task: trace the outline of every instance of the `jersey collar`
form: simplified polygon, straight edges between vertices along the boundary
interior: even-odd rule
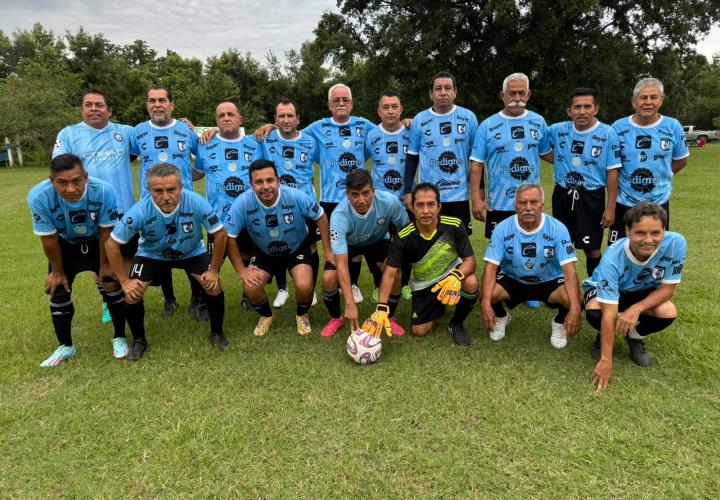
[[[100,129],[93,127],[86,123],[86,122],[82,121],[81,124],[83,126],[87,129],[96,133],[99,133],[105,131],[109,129],[112,123],[112,122],[109,121],[107,125],[104,127]]]
[[[647,260],[641,261],[635,257],[630,248],[629,243],[629,238],[627,238],[623,246],[626,255],[630,261],[639,266],[643,266],[650,262],[660,249],[662,245],[662,241],[654,253],[650,255]]]
[[[254,191],[253,190],[253,195],[256,199],[261,208],[267,210],[275,208],[278,204],[281,198],[282,192],[282,185],[279,185],[278,190],[278,195],[276,200],[271,206],[267,206],[262,202]]]
[[[354,118],[354,115],[350,115],[347,121],[340,123],[342,122],[337,122],[331,115],[330,119],[331,123],[338,126],[349,126],[352,122]]]
[[[637,127],[635,128],[648,129],[653,128],[661,124],[664,118],[664,115],[659,115],[659,119],[653,123],[648,125],[643,125],[636,123],[633,119],[633,115],[629,115],[628,120],[632,126]]]
[[[149,126],[155,129],[160,130],[164,130],[169,129],[175,126],[177,120],[173,118],[168,124],[164,126],[160,126],[155,124],[150,120],[148,120],[148,122]]]
[[[373,199],[373,201],[367,212],[365,214],[361,214],[355,210],[348,200],[348,205],[350,209],[352,214],[358,218],[364,220],[368,218],[370,214],[373,209],[376,199]]]
[[[286,142],[295,142],[299,141],[302,137],[302,132],[301,130],[297,130],[298,134],[296,137],[289,139],[284,138],[277,130],[274,130],[274,131],[276,135],[277,139]]]
[[[182,193],[179,201],[177,205],[170,213],[166,213],[161,210],[156,204],[152,198],[151,196],[151,200],[152,204],[157,211],[164,217],[168,218],[172,216],[179,210],[183,200],[184,196]]]
[[[516,227],[522,234],[529,235],[535,234],[539,232],[545,225],[546,217],[543,212],[541,215],[541,222],[535,230],[531,231],[526,231],[520,226],[517,214],[514,215],[513,218]]]
[[[446,116],[448,116],[452,114],[456,111],[456,105],[452,105],[454,106],[446,113],[438,113],[434,111],[432,107],[429,108],[429,112],[435,116],[441,117]]]
[[[216,137],[221,141],[224,142],[240,142],[244,137],[241,135],[237,138],[232,139],[223,137],[221,133],[219,131]]]
[[[516,116],[510,116],[505,114],[503,109],[498,114],[503,118],[509,120],[515,120],[522,119],[526,117],[528,113],[528,109],[525,109],[521,115],[514,117]]]
[[[570,122],[572,125],[573,131],[577,134],[581,135],[585,135],[590,133],[597,129],[600,124],[600,120],[596,120],[595,124],[589,128],[585,130],[581,131],[577,129],[572,121]]]
[[[393,132],[387,131],[383,126],[381,122],[378,126],[378,127],[384,134],[391,135],[395,135],[399,134],[405,130],[407,130],[406,129],[405,125],[401,123],[401,127],[397,130]]]

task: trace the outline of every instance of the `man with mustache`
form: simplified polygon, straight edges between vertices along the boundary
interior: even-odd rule
[[[550,344],[559,350],[567,345],[567,336],[573,336],[579,331],[581,307],[579,289],[575,268],[576,256],[568,230],[560,221],[543,213],[544,203],[544,194],[540,184],[521,184],[515,191],[515,214],[496,225],[485,254],[485,269],[482,281],[481,311],[483,324],[488,331],[491,340],[498,341],[504,338],[511,315],[503,308],[503,302],[511,309],[521,302],[532,300],[545,302],[550,308],[557,308],[558,312],[551,322]]]

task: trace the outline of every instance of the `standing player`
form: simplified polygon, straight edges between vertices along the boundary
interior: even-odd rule
[[[150,119],[135,126],[135,139],[131,144],[131,152],[140,157],[140,189],[141,199],[149,196],[148,186],[144,183],[148,170],[155,164],[165,162],[175,165],[180,171],[184,189],[193,191],[193,174],[190,154],[198,155],[198,138],[194,131],[185,123],[173,118],[174,104],[170,93],[165,87],[153,86],[147,92],[146,106]],[[191,300],[189,311],[199,321],[207,321],[208,317],[206,305],[201,302],[202,288],[198,282],[188,274],[191,290]],[[168,317],[173,315],[178,306],[173,289],[172,273],[168,273],[167,277],[161,277],[160,280],[165,300],[163,316]]]
[[[80,157],[87,173],[91,176],[106,181],[115,188],[118,213],[122,214],[134,204],[133,176],[131,164],[130,146],[134,138],[134,127],[109,122],[112,115],[112,105],[105,94],[97,90],[89,90],[83,93],[81,100],[81,111],[83,120],[79,123],[65,127],[58,133],[52,154],[53,158],[65,153],[71,153]],[[129,259],[133,256],[137,247],[137,240],[131,242],[123,248],[123,255]],[[106,323],[111,320],[109,309],[104,302],[102,322]],[[102,284],[97,282],[98,291],[103,294]]]
[[[511,308],[524,301],[531,300],[544,301],[549,307],[560,309],[551,323],[551,345],[559,349],[567,346],[567,335],[574,336],[580,329],[581,302],[575,267],[576,257],[567,228],[558,220],[544,214],[544,193],[539,184],[523,184],[515,190],[515,215],[500,222],[495,228],[485,254],[485,268],[482,283],[481,311],[484,325],[489,332],[491,340],[498,341],[504,338],[507,325],[512,317],[503,307],[503,301]]]
[[[643,78],[635,86],[631,102],[635,111],[633,115],[618,120],[612,125],[619,137],[622,166],[619,173],[619,186],[615,221],[609,231],[609,244],[625,236],[624,212],[641,201],[656,202],[666,210],[668,222],[670,217],[669,202],[671,194],[673,176],[687,165],[689,153],[684,137],[682,127],[676,119],[659,114],[664,98],[664,88],[662,82],[654,78]]]
[[[182,189],[181,175],[178,168],[168,163],[158,163],[147,172],[147,180],[150,196],[144,198],[127,211],[106,242],[106,251],[113,270],[120,280],[125,296],[125,309],[127,321],[134,338],[133,344],[127,356],[127,360],[136,361],[143,357],[148,345],[146,338],[144,321],[145,315],[143,296],[150,283],[173,268],[187,270],[201,285],[205,295],[204,300],[208,307],[210,326],[209,340],[217,349],[224,349],[229,344],[223,333],[224,305],[224,295],[219,278],[219,270],[225,255],[226,235],[221,222],[206,199],[196,193]],[[138,234],[142,236],[129,276],[125,274],[119,247]],[[214,238],[214,254],[211,258],[205,250],[202,231],[203,225]]]
[[[40,366],[47,367],[55,366],[75,355],[77,350],[72,340],[71,330],[74,310],[71,294],[72,285],[77,274],[83,271],[90,271],[101,277],[103,301],[108,305],[115,331],[112,343],[114,356],[119,359],[127,355],[128,347],[125,335],[125,321],[122,290],[114,279],[105,254],[104,244],[108,237],[117,218],[115,193],[111,185],[98,179],[88,176],[79,157],[65,153],[54,157],[50,165],[50,180],[46,180],[33,187],[28,196],[28,203],[33,219],[33,230],[41,239],[43,250],[49,261],[49,273],[45,282],[45,291],[50,297],[50,312],[59,346]]]
[[[442,71],[433,76],[430,82],[429,91],[432,107],[415,116],[410,127],[410,136],[404,180],[404,196],[406,208],[411,209],[411,192],[416,173],[419,167],[418,178],[420,182],[430,182],[438,187],[443,215],[460,218],[470,235],[471,229],[468,182],[470,153],[478,124],[475,114],[470,111],[454,104],[457,94],[456,80],[450,72]]]
[[[552,199],[552,215],[565,224],[569,231],[575,247],[583,249],[586,256],[586,270],[589,277],[599,263],[604,229],[610,227],[614,223],[618,182],[618,170],[621,166],[619,148],[619,141],[613,128],[597,120],[596,116],[599,110],[594,89],[578,88],[573,91],[567,111],[570,121],[555,124],[550,127],[549,141],[553,152],[555,186]],[[605,192],[607,188],[607,201]]]
[[[275,107],[275,129],[271,131],[262,144],[264,158],[273,162],[277,168],[281,184],[304,191],[314,202],[318,202],[314,186],[314,171],[313,164],[318,158],[318,150],[316,141],[312,136],[297,129],[300,122],[300,117],[297,103],[290,99],[282,98]],[[319,268],[319,256],[317,252],[317,242],[320,238],[315,222],[311,219],[307,221],[310,241],[310,262],[313,273],[313,290],[317,279]],[[275,277],[278,288],[278,294],[273,302],[273,306],[278,308],[283,306],[289,297],[287,286],[286,273],[283,268]],[[317,301],[316,295],[313,291],[313,306]]]
[[[471,344],[463,328],[464,321],[470,313],[478,297],[478,282],[475,276],[475,257],[464,225],[459,218],[440,215],[441,206],[439,190],[433,183],[418,183],[410,195],[415,220],[402,229],[392,243],[379,290],[379,302],[376,310],[371,317],[363,323],[362,329],[374,335],[379,335],[384,330],[390,335],[391,330],[389,301],[397,276],[405,261],[410,261],[412,268],[412,300],[411,333],[416,336],[424,336],[432,330],[433,322],[443,316],[446,305],[457,305],[448,327],[457,346],[466,347]]]
[[[281,185],[275,164],[267,160],[257,160],[250,167],[250,177],[252,189],[237,198],[229,210],[226,220],[228,234],[230,238],[228,244],[228,256],[234,268],[243,281],[243,289],[251,305],[261,316],[253,332],[257,336],[265,335],[272,324],[273,316],[264,288],[270,278],[282,269],[286,269],[292,276],[296,289],[296,325],[298,334],[307,335],[312,331],[307,313],[311,306],[313,287],[312,271],[309,260],[308,228],[304,219],[309,218],[315,220],[320,231],[326,258],[332,262],[333,258],[329,243],[328,224],[322,208],[302,191]],[[254,254],[249,267],[244,263],[239,253],[237,239],[243,229],[247,229],[254,246]]]
[[[668,327],[677,316],[677,309],[670,300],[674,294],[680,281],[686,255],[686,241],[680,234],[664,230],[667,226],[667,213],[656,203],[641,202],[624,214],[627,237],[620,240],[607,249],[592,276],[583,282],[586,304],[586,319],[598,332],[591,354],[597,362],[593,375],[593,381],[599,390],[607,388],[612,372],[614,336],[619,335],[625,336],[632,361],[641,367],[649,366],[652,357],[646,352],[644,340],[647,335],[661,331]]]
[[[383,191],[375,190],[370,173],[363,169],[358,169],[349,173],[346,179],[346,199],[337,206],[330,219],[330,241],[335,263],[326,261],[323,279],[323,297],[331,318],[321,332],[321,336],[326,337],[332,336],[340,330],[346,319],[350,321],[351,332],[359,328],[357,307],[352,295],[348,265],[348,261],[358,255],[365,257],[368,267],[376,278],[375,286],[379,287],[383,269],[390,247],[390,242],[388,230],[391,223],[400,229],[407,224],[408,218],[401,202],[396,195]],[[394,313],[400,299],[400,276],[398,276],[387,302],[389,319],[393,335],[404,335],[404,329],[394,321]],[[341,315],[338,283],[343,291],[345,302],[345,316]]]

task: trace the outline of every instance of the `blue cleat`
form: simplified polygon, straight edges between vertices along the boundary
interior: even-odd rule
[[[40,364],[41,367],[54,367],[71,358],[77,353],[77,348],[74,346],[67,346],[61,345],[54,351],[52,355]]]
[[[109,310],[106,303],[103,303],[103,311],[101,319],[101,322],[104,324],[110,323],[112,320]]]
[[[127,356],[129,349],[127,339],[124,337],[112,338],[113,356],[117,359],[123,359]]]
[[[531,301],[526,301],[525,303],[529,308],[534,309],[539,309],[541,308],[541,304],[540,301],[536,301],[535,300]]]

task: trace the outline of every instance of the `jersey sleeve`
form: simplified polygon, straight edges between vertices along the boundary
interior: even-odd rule
[[[34,197],[31,191],[27,201],[32,217],[33,233],[39,236],[47,236],[57,233],[57,229],[54,224],[54,220],[47,204],[43,201],[43,197],[35,196]]]
[[[619,288],[624,265],[618,265],[618,257],[622,257],[622,245],[613,252],[606,251],[599,266],[596,268],[597,274],[593,273],[593,276],[597,276],[596,287],[597,285],[597,300],[602,303],[615,304],[619,303],[620,292]]]
[[[475,141],[478,127],[479,127],[477,116],[473,113],[471,113],[471,117],[469,125],[468,135],[467,136],[469,139],[469,147],[471,152]]]
[[[137,133],[135,133],[135,129],[132,129],[134,133],[130,136],[128,138],[129,151],[131,155],[140,155],[140,146],[137,140]]]
[[[672,244],[670,255],[671,255],[671,266],[668,267],[668,271],[661,280],[662,283],[672,284],[676,284],[680,282],[686,256],[687,244],[683,236],[677,235]]]
[[[538,145],[538,149],[539,155],[544,155],[550,152],[552,148],[549,137],[550,133],[549,128],[546,123],[544,119],[542,119],[542,126],[540,132],[541,137]]]
[[[562,123],[557,123],[552,125],[548,129],[548,143],[551,149],[555,149],[557,142],[557,136],[558,130]]]
[[[557,260],[561,266],[572,262],[576,262],[577,258],[574,247],[567,228],[562,222],[558,221],[557,220],[555,228],[555,242]]]
[[[386,265],[395,268],[402,268],[402,264],[405,251],[405,243],[406,239],[399,237],[397,234],[392,241],[387,259]]]
[[[200,147],[199,138],[195,131],[188,126],[189,148],[190,152],[197,157]]]
[[[347,221],[343,214],[336,210],[331,217],[330,226],[330,241],[333,253],[338,254],[347,254],[348,252],[346,237],[348,229],[347,225]]]
[[[306,193],[302,192],[298,192],[299,196],[299,200],[302,200],[301,205],[301,209],[304,217],[306,217],[316,221],[321,218],[324,212],[321,206],[315,201],[310,198]]]
[[[408,221],[408,216],[406,211],[399,199],[393,197],[391,202],[390,209],[390,221],[394,224],[396,228],[403,228]]]
[[[363,119],[365,126],[365,136],[367,137],[370,133],[371,132],[377,128],[377,125],[365,118],[363,118]]]
[[[422,136],[420,124],[420,115],[418,114],[414,118],[410,128],[410,133],[409,138],[408,149],[407,154],[418,155],[420,148]]]
[[[622,165],[620,147],[620,140],[614,128],[608,128],[607,143],[605,150],[606,168],[608,170],[620,168]]]
[[[485,252],[484,259],[486,261],[499,266],[501,263],[504,256],[504,250],[503,245],[504,233],[502,233],[501,226],[496,226],[492,234],[490,242]]]
[[[71,137],[70,128],[66,127],[61,130],[58,134],[56,138],[52,153],[52,159],[62,154],[71,153],[71,143],[70,141]]]
[[[224,223],[226,231],[229,237],[236,238],[245,227],[244,214],[245,207],[244,198],[241,194],[232,204],[225,219]]]
[[[487,121],[483,121],[477,128],[473,142],[473,146],[471,152],[470,159],[474,161],[485,162],[487,153],[486,148],[485,140],[487,133]]]
[[[100,214],[99,223],[99,227],[113,227],[116,223],[118,210],[117,212],[116,193],[110,184],[104,186],[103,195],[103,206]]]
[[[677,160],[685,158],[689,156],[689,151],[686,143],[684,137],[684,133],[682,127],[679,122],[675,119],[673,126],[673,139],[674,145],[672,155],[672,160]]]
[[[142,214],[137,205],[135,205],[126,212],[119,223],[115,224],[114,228],[111,234],[111,238],[121,244],[124,244],[131,240],[134,236],[140,232],[141,218]]]
[[[454,227],[455,237],[455,248],[458,255],[461,259],[474,256],[474,252],[472,248],[468,234],[464,224],[460,224],[458,227]]]
[[[204,145],[199,145],[194,164],[193,169],[199,172],[205,172],[205,162],[206,150]]]
[[[222,222],[208,201],[204,198],[196,194],[194,198],[195,211],[201,213],[202,221],[203,225],[209,234],[215,233],[216,232],[223,228]]]

